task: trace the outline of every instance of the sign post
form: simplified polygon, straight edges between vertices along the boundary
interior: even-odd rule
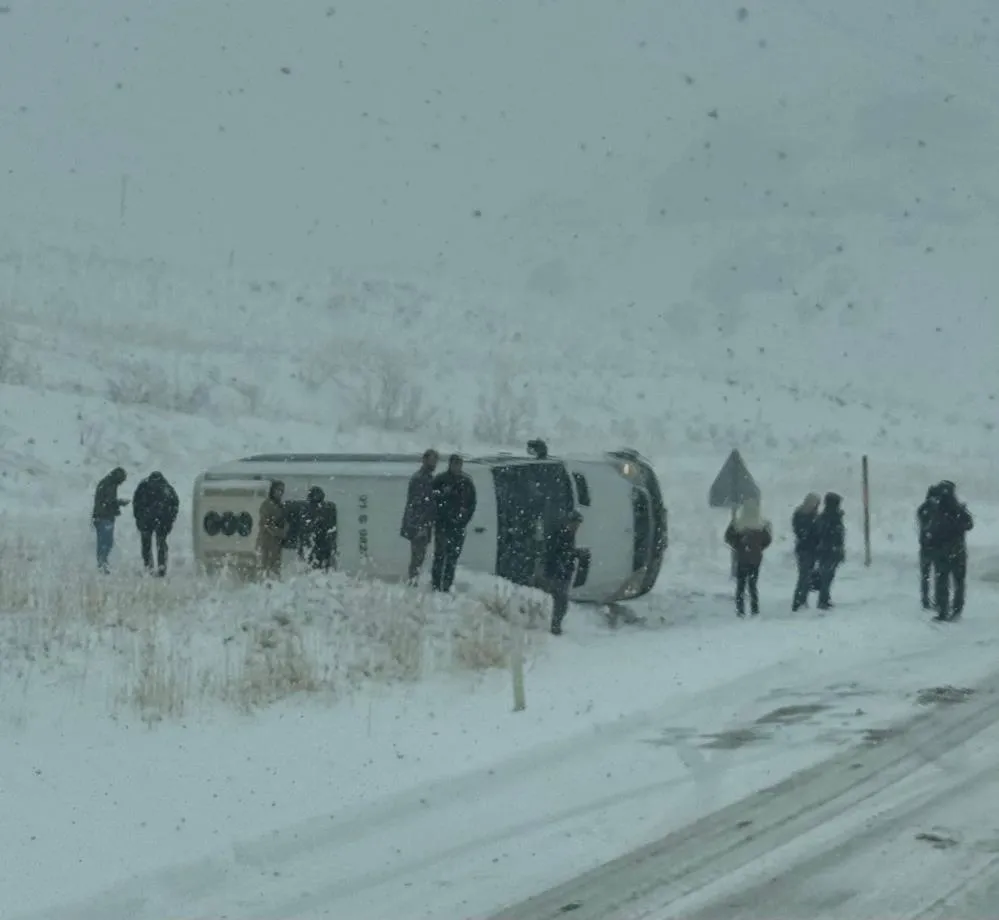
[[[513,712],[523,712],[526,708],[526,698],[524,681],[525,629],[523,620],[524,614],[519,611],[511,614],[511,640],[510,659],[513,695]]]
[[[709,491],[709,506],[713,508],[730,508],[731,520],[735,520],[736,511],[741,504],[748,499],[760,499],[761,491],[749,471],[738,450],[734,449],[726,460]],[[736,558],[733,550],[731,575],[735,578],[736,570]]]
[[[865,551],[864,561],[865,567],[871,567],[872,561],[870,523],[870,488],[868,455],[863,455],[862,460],[862,488],[863,510],[863,527]]]

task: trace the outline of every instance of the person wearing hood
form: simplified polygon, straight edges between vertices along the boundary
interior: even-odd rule
[[[933,610],[933,605],[930,595],[930,586],[933,575],[933,554],[931,549],[932,537],[931,524],[939,504],[940,491],[939,484],[929,487],[924,502],[918,506],[916,513],[919,555],[920,591],[922,609],[927,610]]]
[[[407,490],[407,497],[400,529],[400,536],[410,542],[410,560],[407,573],[407,582],[414,586],[418,583],[419,574],[424,564],[427,549],[431,541],[435,514],[434,493],[434,478],[439,459],[438,451],[429,448],[423,453],[420,467],[410,478]]]
[[[337,510],[335,504],[326,500],[326,494],[322,488],[314,486],[307,492],[307,500],[301,512],[301,538],[298,545],[299,557],[307,560],[312,568],[328,572],[334,567],[337,545]]]
[[[477,501],[475,486],[470,476],[463,472],[463,461],[460,455],[452,454],[449,459],[447,470],[433,478],[432,485],[434,516],[434,553],[431,569],[433,591],[449,592],[454,580],[456,567],[465,543],[467,527],[475,512]]]
[[[795,544],[794,550],[797,564],[797,579],[792,602],[792,611],[797,611],[803,606],[808,607],[808,596],[813,587],[816,570],[818,539],[818,514],[821,498],[817,493],[812,492],[807,495],[793,514],[791,521]]]
[[[128,499],[118,499],[118,489],[125,482],[127,475],[124,469],[119,465],[98,482],[95,490],[92,514],[92,525],[95,529],[97,562],[99,570],[105,573],[109,572],[109,557],[113,548],[116,518],[121,515],[121,509],[129,504]]]
[[[745,500],[740,507],[735,518],[729,525],[724,534],[725,541],[735,553],[736,571],[735,603],[737,616],[745,617],[745,595],[748,587],[751,614],[756,617],[759,613],[758,579],[764,552],[772,543],[772,530],[770,522],[762,518],[759,500],[751,498]]]
[[[286,505],[283,500],[286,485],[280,480],[274,480],[270,485],[268,496],[261,505],[258,515],[257,542],[257,550],[259,570],[265,578],[279,578],[281,574],[282,554],[283,545],[289,533],[289,523]]]
[[[966,534],[972,530],[974,525],[973,517],[965,505],[958,500],[954,483],[946,480],[938,484],[938,500],[929,524],[929,551],[935,571],[934,588],[936,616],[936,621],[951,622],[961,617],[964,608],[967,565]],[[953,597],[950,589],[953,583]]]
[[[138,484],[132,499],[132,510],[139,533],[142,559],[146,570],[161,577],[167,573],[168,549],[167,539],[176,521],[179,509],[179,498],[176,491],[161,472],[155,471]],[[153,550],[154,535],[156,546],[156,564],[154,569]]]
[[[816,526],[816,563],[818,575],[818,609],[825,610],[832,608],[831,589],[838,567],[845,560],[845,534],[844,513],[842,509],[842,497],[833,491],[825,494],[822,510],[817,519]]]
[[[552,599],[553,606],[550,630],[553,635],[561,635],[563,622],[568,609],[569,597],[576,571],[576,566],[580,553],[576,545],[576,535],[583,518],[581,513],[575,509],[570,511],[563,521],[547,533],[544,544],[543,563],[544,584]]]

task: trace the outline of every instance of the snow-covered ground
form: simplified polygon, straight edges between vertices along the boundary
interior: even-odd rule
[[[956,0],[942,12],[917,3],[904,16],[887,0],[726,5],[648,0],[420,4],[384,2],[98,5],[37,0],[0,7],[0,198],[0,810],[3,917],[327,916],[477,917],[573,876],[825,757],[920,707],[920,689],[970,685],[993,669],[999,588],[996,259],[996,28],[988,3]],[[95,480],[120,463],[134,482],[160,468],[185,497],[204,466],[255,450],[516,449],[539,434],[558,452],[630,445],[654,460],[670,510],[671,549],[657,588],[633,607],[647,626],[610,625],[599,611],[573,609],[561,640],[529,630],[526,713],[511,713],[507,625],[493,585],[463,576],[467,592],[448,601],[395,587],[295,578],[276,591],[209,583],[193,576],[185,517],[173,540],[173,571],[163,583],[138,578],[138,543],[123,525],[110,580],[95,577],[87,518]],[[976,516],[965,622],[935,629],[918,609],[912,512],[930,483],[953,478]],[[739,447],[760,484],[777,536],[764,569],[762,619],[734,621],[720,513],[707,508],[707,488],[731,448]],[[833,614],[791,613],[790,509],[811,489],[845,495],[850,541]],[[872,460],[873,566],[861,564],[860,457]]]

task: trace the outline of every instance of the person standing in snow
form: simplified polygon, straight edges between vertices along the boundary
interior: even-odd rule
[[[432,564],[432,586],[434,591],[449,592],[453,584],[456,566],[464,546],[467,527],[474,514],[477,502],[476,491],[472,479],[463,472],[463,460],[458,454],[451,454],[447,470],[433,479],[434,519],[434,554]]]
[[[939,503],[939,484],[930,487],[927,492],[925,500],[917,509],[916,515],[919,546],[919,563],[921,603],[924,610],[933,610],[933,605],[930,595],[930,586],[933,573],[933,554],[931,548],[931,523]]]
[[[583,519],[579,511],[573,509],[559,526],[547,533],[545,540],[543,563],[543,570],[545,586],[552,599],[552,614],[550,630],[553,635],[562,635],[562,624],[568,609],[569,595],[575,575],[576,565],[579,555],[575,542],[578,529]]]
[[[132,501],[132,510],[139,533],[142,559],[147,571],[161,577],[166,574],[168,558],[167,539],[176,521],[179,509],[179,498],[175,490],[160,471],[155,471],[137,485]],[[156,565],[154,570],[153,551],[153,541],[154,535],[156,544]]]
[[[274,480],[271,484],[268,496],[261,505],[258,516],[257,549],[259,570],[265,578],[279,578],[281,574],[282,548],[289,531],[288,515],[283,499],[286,484],[279,480]]]
[[[801,504],[793,513],[791,521],[795,544],[794,550],[797,564],[797,580],[792,603],[792,612],[797,611],[803,606],[808,607],[808,596],[812,588],[815,575],[818,540],[817,524],[818,520],[818,512],[821,500],[817,493],[812,492],[805,497]]]
[[[315,486],[309,489],[306,503],[301,513],[301,538],[298,545],[299,557],[306,559],[312,568],[327,571],[334,567],[337,545],[337,512],[336,505],[326,500],[326,495],[322,488]]]
[[[772,543],[772,525],[762,517],[759,501],[750,497],[742,503],[735,518],[728,526],[724,535],[725,542],[732,548],[736,557],[736,579],[735,602],[737,617],[745,617],[745,594],[748,587],[751,615],[759,615],[758,579],[764,552]]]
[[[425,560],[427,549],[431,541],[435,514],[434,487],[434,477],[439,460],[438,451],[429,448],[423,455],[420,468],[410,478],[400,531],[400,535],[410,543],[410,560],[407,576],[408,583],[415,586]]]
[[[966,534],[972,530],[974,525],[973,517],[965,505],[957,500],[955,484],[949,480],[938,484],[938,500],[929,523],[929,549],[935,572],[935,604],[937,621],[952,622],[961,616],[964,608],[967,565]],[[950,589],[953,581],[953,599],[951,604]]]
[[[109,573],[109,559],[114,543],[114,536],[116,519],[121,513],[121,509],[129,504],[128,500],[118,498],[118,488],[125,482],[127,475],[123,468],[116,467],[96,484],[92,515],[92,524],[95,530],[97,563],[100,572]]]
[[[827,610],[833,607],[831,599],[831,588],[838,567],[845,560],[845,534],[844,513],[842,509],[842,497],[836,493],[828,492],[825,496],[822,510],[817,519],[816,563],[818,575],[818,609]]]

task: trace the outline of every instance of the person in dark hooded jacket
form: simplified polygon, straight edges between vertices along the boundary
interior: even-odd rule
[[[825,495],[823,508],[817,519],[816,526],[816,563],[818,574],[819,588],[818,609],[829,610],[833,605],[831,599],[831,587],[838,567],[845,560],[845,525],[843,520],[842,497],[836,493],[830,492]]]
[[[327,571],[334,568],[337,546],[337,510],[335,504],[326,500],[326,495],[322,488],[314,485],[307,494],[307,500],[301,512],[300,523],[300,539],[298,545],[299,558],[306,558],[312,568]]]
[[[449,592],[453,583],[456,566],[464,546],[467,527],[476,509],[477,500],[475,487],[471,478],[463,472],[463,460],[458,454],[450,456],[447,470],[433,479],[434,521],[434,554],[432,564],[432,587],[434,591]]]
[[[818,515],[821,499],[817,493],[811,492],[806,496],[801,504],[793,513],[791,522],[795,543],[794,549],[798,574],[792,602],[792,611],[797,611],[803,606],[808,607],[808,595],[815,585],[818,542]]]
[[[919,505],[916,512],[919,554],[920,592],[922,608],[926,610],[933,610],[933,605],[930,595],[930,585],[933,572],[933,555],[931,549],[931,523],[939,503],[939,484],[929,487],[924,502]]]
[[[168,549],[167,539],[176,521],[179,509],[179,498],[175,490],[160,471],[155,471],[137,485],[132,501],[132,508],[137,528],[140,535],[141,554],[145,568],[161,577],[167,573]],[[154,535],[156,544],[156,564],[154,569],[153,550]]]
[[[577,531],[583,519],[582,514],[574,509],[567,516],[561,525],[549,531],[545,538],[543,561],[544,584],[552,598],[553,607],[550,630],[553,635],[561,635],[563,622],[568,609],[569,598],[579,553],[575,543]]]
[[[438,451],[429,448],[423,454],[420,468],[411,477],[408,485],[406,502],[399,534],[410,543],[410,561],[407,573],[407,579],[410,584],[416,585],[432,536],[435,512],[434,499],[434,476],[439,460]]]
[[[935,596],[936,620],[946,622],[954,621],[960,617],[964,609],[967,566],[966,534],[973,529],[974,524],[972,516],[965,505],[957,500],[955,483],[943,480],[938,486],[938,501],[928,525],[928,548],[935,571]],[[951,603],[950,588],[953,581],[953,597]]]
[[[118,499],[118,490],[128,476],[123,468],[117,467],[100,480],[95,490],[92,514],[92,522],[96,535],[96,551],[98,568],[105,573],[109,571],[109,559],[114,543],[114,536],[116,519],[121,513],[121,509],[129,504],[128,499]]]

